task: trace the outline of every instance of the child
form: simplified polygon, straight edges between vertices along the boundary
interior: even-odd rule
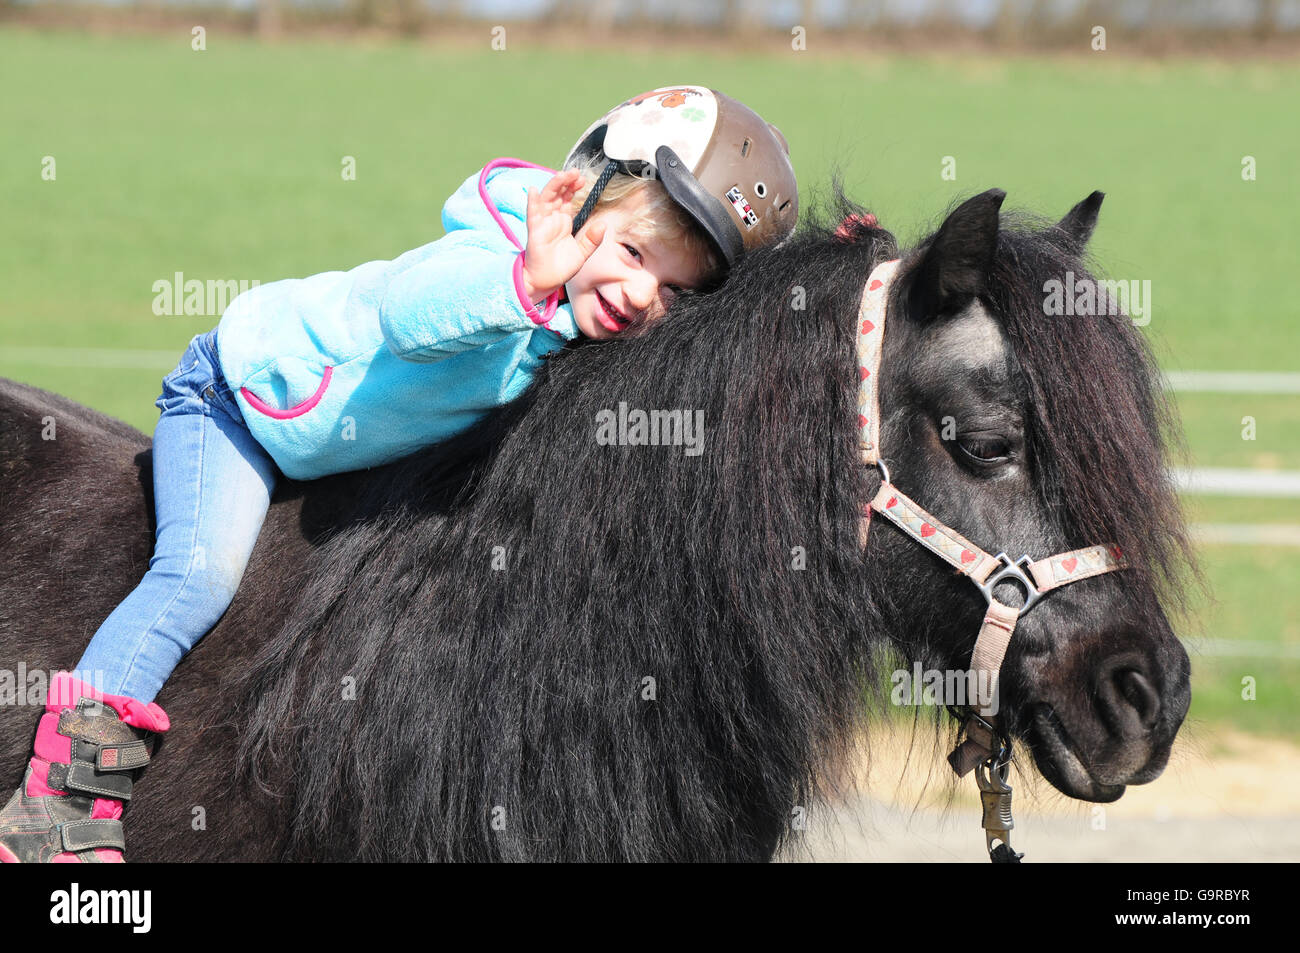
[[[743,104],[700,86],[657,89],[619,105],[589,127],[557,173],[519,160],[497,159],[467,179],[442,209],[446,236],[394,259],[253,288],[232,302],[215,330],[197,336],[163,384],[153,461],[157,531],[154,553],[143,581],[100,626],[75,670],[54,675],[24,782],[0,814],[0,860],[120,862],[123,858],[122,806],[169,718],[152,700],[180,660],[219,619],[233,599],[281,474],[298,481],[388,463],[458,432],[527,388],[545,356],[577,336],[608,339],[658,319],[680,289],[700,289],[718,280],[745,250],[782,240],[793,228],[797,210],[796,183],[783,136]]]

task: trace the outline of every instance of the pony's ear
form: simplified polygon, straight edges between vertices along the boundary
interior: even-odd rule
[[[984,290],[996,248],[999,224],[999,209],[1006,195],[1001,189],[991,189],[965,201],[949,215],[924,251],[922,260],[914,271],[910,292],[910,308],[912,315],[925,316],[960,311]]]
[[[1076,251],[1082,251],[1087,244],[1095,227],[1102,202],[1105,194],[1099,191],[1095,191],[1073,207],[1056,226],[1066,234]]]

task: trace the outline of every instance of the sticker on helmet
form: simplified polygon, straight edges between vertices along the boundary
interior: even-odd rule
[[[726,193],[726,198],[730,201],[747,228],[754,228],[758,223],[758,216],[737,186],[733,186]]]
[[[665,87],[643,93],[625,102],[622,106],[638,105],[649,99],[657,97],[659,101],[659,105],[664,108],[674,108],[685,104],[690,97],[698,97],[704,95],[704,91],[693,87],[683,87],[669,88]]]
[[[658,147],[668,145],[692,175],[696,172],[710,143],[719,118],[718,101],[712,91],[704,87],[676,86],[649,91],[626,101],[609,112],[603,119],[606,129],[602,150],[608,158],[626,163],[639,162],[654,164]]]

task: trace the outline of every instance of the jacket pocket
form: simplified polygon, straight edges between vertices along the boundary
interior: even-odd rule
[[[327,364],[322,368],[312,369],[303,362],[281,361],[255,375],[239,390],[251,409],[268,417],[279,420],[294,419],[307,413],[319,404],[329,387],[333,374],[333,367]]]

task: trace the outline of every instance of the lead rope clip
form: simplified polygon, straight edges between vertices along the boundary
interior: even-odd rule
[[[1020,863],[1025,854],[1015,852],[1010,843],[1010,832],[1014,827],[1011,805],[1013,788],[1006,781],[1010,766],[1009,753],[1005,748],[997,755],[987,759],[976,768],[976,779],[980,792],[983,811],[982,824],[986,834],[986,843],[992,863]]]

